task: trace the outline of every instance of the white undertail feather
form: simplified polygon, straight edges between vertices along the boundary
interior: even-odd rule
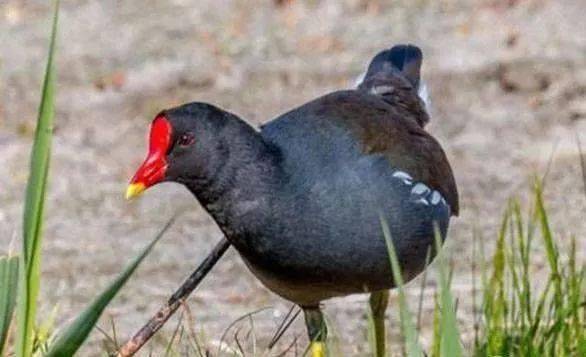
[[[431,98],[428,91],[426,83],[422,80],[420,80],[418,91],[418,95],[425,105],[425,108],[428,114],[431,112]]]
[[[353,85],[351,85],[351,87],[356,88],[363,82],[367,73],[368,72],[364,71],[354,80]]]

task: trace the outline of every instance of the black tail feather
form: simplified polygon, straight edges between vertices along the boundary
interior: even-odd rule
[[[390,49],[382,51],[375,56],[369,65],[365,78],[366,79],[382,72],[388,72],[389,74],[397,71],[402,74],[405,78],[411,82],[415,89],[418,89],[420,80],[420,71],[423,57],[421,49],[415,45],[407,44],[402,44],[394,46]]]
[[[429,116],[427,112],[427,97],[424,84],[420,82],[420,71],[422,63],[422,52],[417,46],[400,44],[379,53],[372,60],[364,77],[357,87],[357,90],[362,91],[379,96],[385,101],[398,108],[408,111],[420,126],[424,127],[429,120]]]

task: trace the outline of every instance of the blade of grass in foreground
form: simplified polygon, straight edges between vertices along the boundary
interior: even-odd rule
[[[460,343],[460,334],[458,329],[454,301],[450,288],[449,275],[446,269],[446,263],[443,255],[441,251],[441,233],[436,225],[435,234],[435,241],[437,253],[437,257],[439,273],[440,292],[439,296],[440,314],[440,324],[441,344],[440,346],[441,356],[459,357],[463,355],[462,351],[462,347]]]
[[[54,102],[55,94],[54,90],[55,74],[53,62],[57,30],[59,1],[56,0],[49,48],[36,129],[32,151],[29,178],[27,183],[23,223],[23,250],[20,256],[21,261],[19,277],[19,303],[17,319],[18,325],[16,348],[17,355],[27,357],[32,354],[33,342],[33,329],[37,307],[37,300],[40,282],[40,268],[43,214],[45,197],[49,168],[54,112]]]
[[[11,323],[16,301],[16,296],[17,286],[19,257],[15,256],[4,256],[0,258],[0,356],[2,356],[8,333]]]
[[[417,337],[418,334],[414,324],[413,316],[409,310],[406,297],[403,288],[403,281],[398,260],[391,236],[389,227],[382,214],[380,217],[381,224],[387,247],[394,281],[398,291],[401,322],[401,328],[405,341],[406,355],[410,357],[419,357],[424,355]]]
[[[504,214],[497,238],[495,251],[492,260],[492,273],[490,277],[483,282],[484,286],[484,301],[483,305],[485,318],[486,350],[486,355],[498,355],[502,353],[501,349],[507,336],[504,330],[507,312],[505,307],[508,306],[505,291],[505,269],[506,265],[505,244],[505,240],[510,218],[510,212],[508,208]]]
[[[143,250],[107,288],[66,328],[57,337],[54,343],[50,347],[50,351],[44,356],[46,357],[72,356],[80,347],[96,324],[103,311],[134,272],[138,266],[173,223],[175,218],[172,218],[157,235],[150,244],[146,246]]]

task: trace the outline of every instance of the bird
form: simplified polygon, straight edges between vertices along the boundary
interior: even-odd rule
[[[436,234],[445,240],[450,220],[459,213],[458,190],[451,166],[440,144],[425,128],[430,118],[421,78],[422,50],[414,44],[399,44],[378,53],[370,62],[363,77],[355,87],[331,92],[291,110],[256,128],[238,116],[209,103],[193,102],[161,111],[151,122],[148,153],[125,192],[128,199],[138,196],[146,189],[162,182],[174,182],[184,185],[211,216],[252,273],[271,291],[301,307],[304,314],[312,357],[325,357],[327,330],[322,310],[322,303],[329,298],[369,292],[369,307],[374,323],[376,356],[385,354],[385,313],[388,303],[389,289],[396,287],[391,268],[387,243],[381,224],[386,223],[404,282],[409,281],[422,272],[435,252]]]

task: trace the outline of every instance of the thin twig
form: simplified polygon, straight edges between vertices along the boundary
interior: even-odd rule
[[[284,317],[281,322],[277,327],[277,329],[275,332],[268,345],[268,349],[271,349],[277,336],[278,336],[283,326],[287,323],[288,319],[291,315],[295,307],[295,305],[291,305],[291,306],[287,313]]]
[[[302,309],[298,309],[295,314],[291,318],[291,315],[295,309],[295,305],[292,305],[289,311],[278,328],[275,334],[271,340],[268,346],[268,350],[272,349],[286,331],[299,315]]]
[[[184,309],[184,313],[187,321],[187,326],[189,334],[195,345],[196,352],[197,352],[199,357],[204,357],[204,355],[196,333],[194,329],[195,324],[194,321],[193,314],[192,316],[191,310],[188,304],[184,302],[182,302],[182,308]]]
[[[243,347],[239,339],[238,334],[240,331],[240,329],[237,329],[234,334],[234,339],[236,343],[241,355],[244,356],[245,356],[245,352]]]
[[[95,328],[106,338],[106,342],[105,340],[104,343],[106,350],[114,351],[118,349],[117,348],[115,341],[109,336],[107,332],[100,327],[101,326],[96,325]],[[112,346],[108,346],[109,343]]]
[[[118,350],[117,357],[128,357],[133,355],[159,330],[181,305],[181,304],[198,285],[231,245],[225,238],[223,238],[214,248],[206,258],[190,276],[171,297],[165,305],[128,341]]]
[[[230,329],[236,325],[240,322],[248,318],[250,318],[254,315],[264,311],[272,309],[272,307],[264,307],[251,312],[241,316],[235,320],[231,322],[229,326],[225,329],[220,339],[218,346],[217,355],[219,356],[221,352],[222,347]],[[252,324],[252,330],[254,330],[254,326]],[[255,338],[253,335],[253,340],[254,342]],[[255,355],[257,354],[252,354]]]
[[[292,349],[296,345],[298,337],[299,336],[295,336],[293,340],[289,346],[283,351],[276,356],[277,357],[282,357],[286,355],[288,351]],[[294,355],[297,356],[297,354],[295,351]]]
[[[173,344],[181,327],[183,319],[183,314],[180,314],[180,316],[176,326],[170,340],[167,345],[167,347],[165,351],[165,357],[168,357],[173,347]]]
[[[110,316],[110,320],[112,331],[112,337],[114,341],[114,345],[116,350],[119,349],[120,345],[119,346],[118,340],[117,333],[113,316]]]

